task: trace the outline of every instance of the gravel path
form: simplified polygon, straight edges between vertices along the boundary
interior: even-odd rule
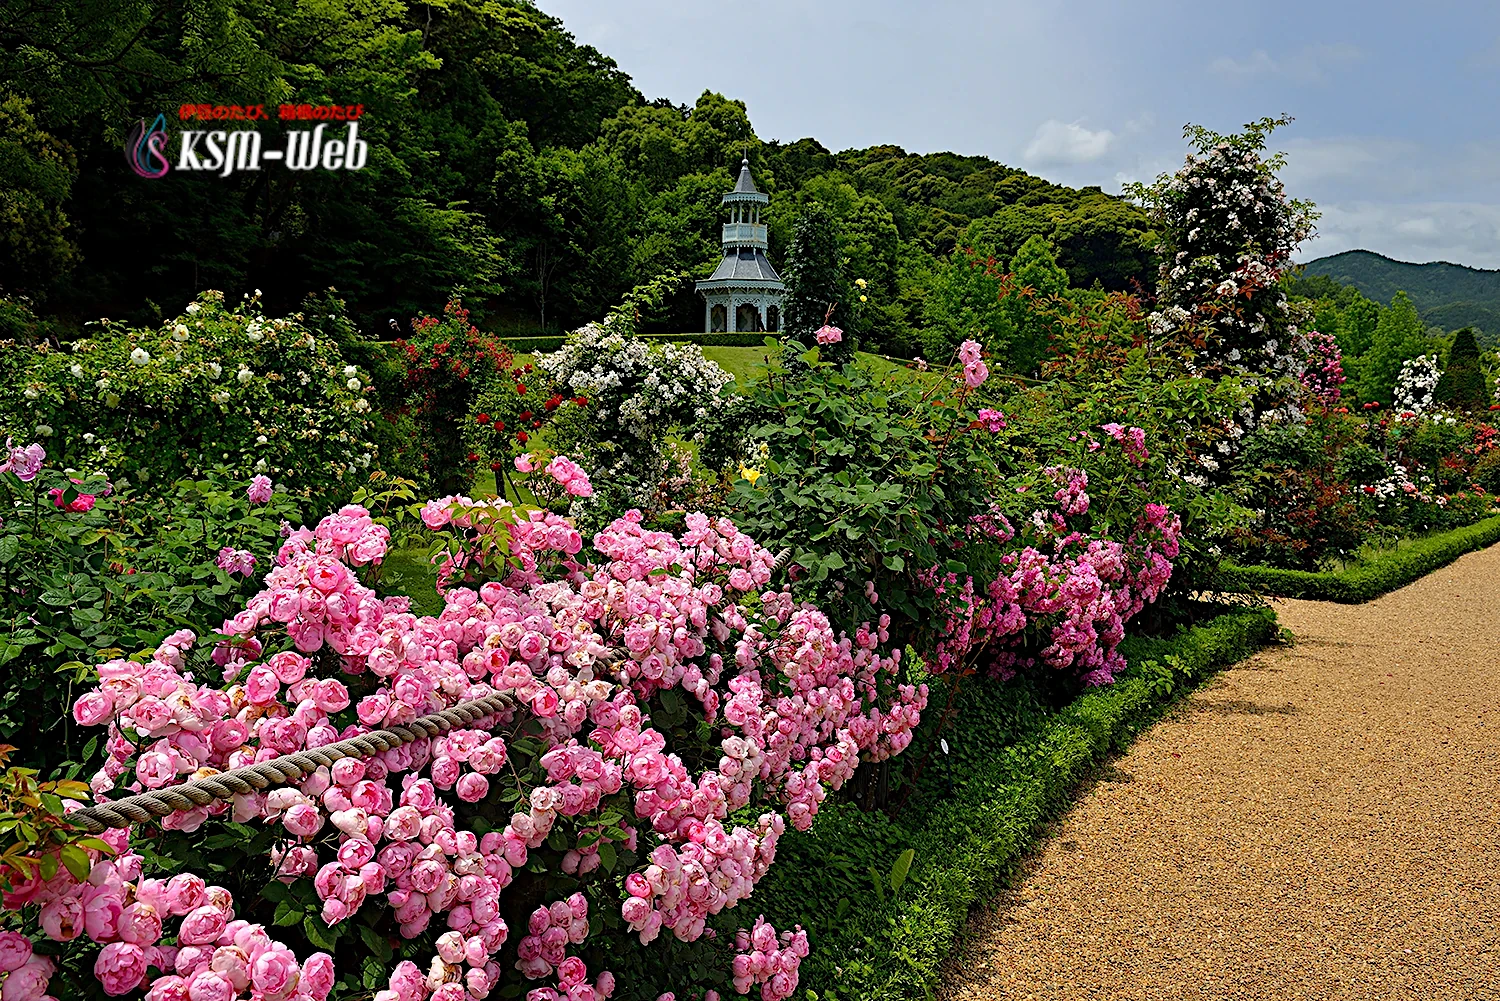
[[[1008,894],[972,922],[972,941],[949,963],[939,995],[944,1001],[1035,999],[1404,999],[1500,999],[1500,552],[1500,545],[1463,558],[1400,591],[1359,607],[1289,600],[1277,610],[1299,639],[1295,646],[1268,650],[1218,677],[1114,761],[1057,826]]]

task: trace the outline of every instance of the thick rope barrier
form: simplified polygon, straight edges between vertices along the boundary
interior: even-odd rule
[[[341,740],[321,747],[303,750],[180,784],[73,811],[67,815],[69,820],[94,834],[136,823],[144,823],[170,814],[297,780],[344,757],[367,757],[424,738],[430,738],[521,705],[512,695],[500,693],[470,700],[404,724]],[[623,648],[617,648],[600,660],[612,669],[627,655]],[[773,564],[773,572],[781,572],[791,560],[792,550],[783,548]]]
[[[366,757],[424,738],[438,735],[510,709],[518,708],[521,704],[510,694],[499,693],[464,702],[403,724],[344,739],[325,746],[303,750],[192,781],[69,812],[68,819],[93,833],[149,821],[170,814],[297,780],[345,757]]]

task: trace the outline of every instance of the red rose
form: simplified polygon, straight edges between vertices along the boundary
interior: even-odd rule
[[[494,423],[494,429],[498,431],[503,431],[505,428],[505,423],[502,421],[497,419]]]
[[[519,420],[526,421],[531,419],[533,415],[530,410],[525,410],[519,416]]]
[[[518,395],[524,396],[526,392],[526,387],[521,384],[517,384],[515,388]]]
[[[489,423],[490,419],[489,415],[485,413],[481,413],[476,418],[477,422],[482,425]]]
[[[524,444],[528,441],[529,437],[526,431],[522,430],[517,432],[516,437],[520,443]]]
[[[470,452],[467,457],[469,462],[474,462],[478,461],[479,456],[475,452]]]
[[[491,463],[490,467],[493,471],[497,472],[503,467],[503,463],[497,461]]]
[[[587,402],[588,402],[586,397],[579,396],[573,399],[574,404],[580,407],[586,406]]]

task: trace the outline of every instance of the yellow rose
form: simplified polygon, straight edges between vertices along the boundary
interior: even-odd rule
[[[760,471],[748,468],[741,463],[739,470],[741,476],[748,481],[753,487],[762,474]]]

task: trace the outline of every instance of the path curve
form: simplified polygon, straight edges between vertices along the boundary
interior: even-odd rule
[[[1500,999],[1500,546],[1472,554],[1385,598],[1358,607],[1297,600],[1277,604],[1280,618],[1300,638],[1294,647],[1270,649],[1226,672],[1136,741],[1062,819],[1007,895],[971,922],[971,942],[946,967],[939,996],[943,1001],[1239,999],[1465,999]]]

